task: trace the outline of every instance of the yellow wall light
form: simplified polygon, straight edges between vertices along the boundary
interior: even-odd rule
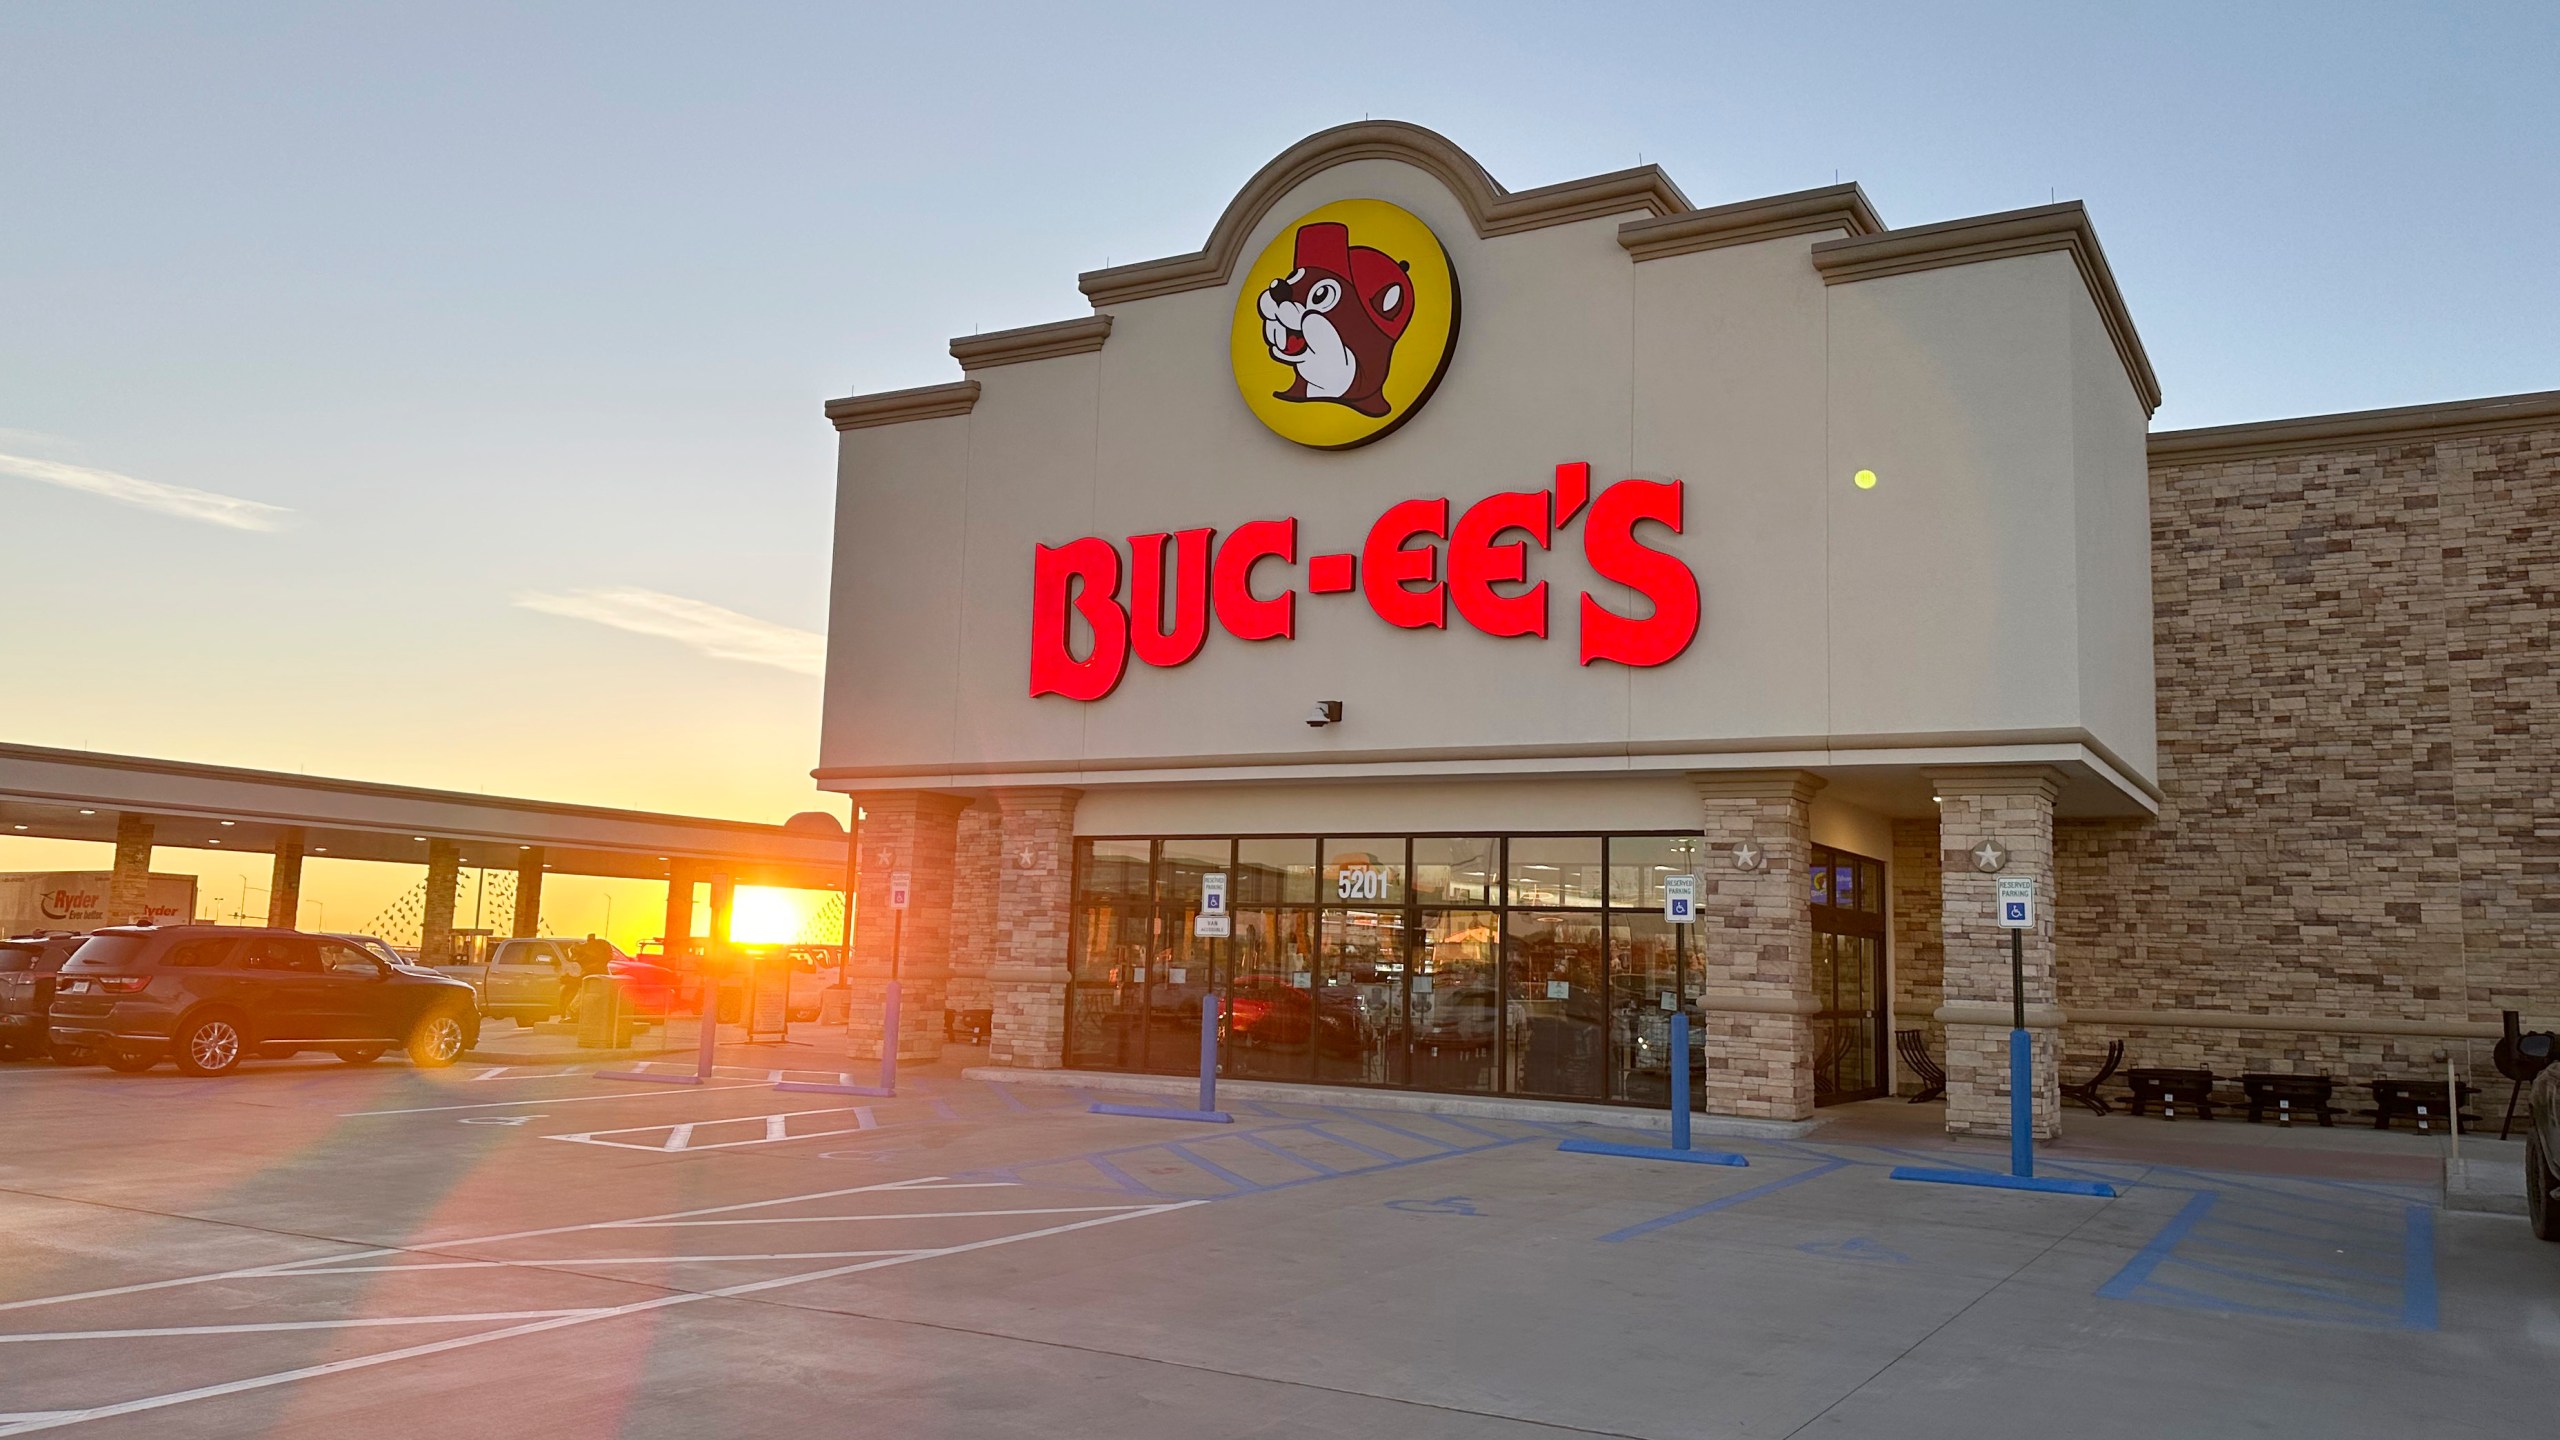
[[[1878,475],[1871,469],[1858,469],[1853,476],[1853,482],[1858,489],[1867,490],[1875,488],[1878,482]]]

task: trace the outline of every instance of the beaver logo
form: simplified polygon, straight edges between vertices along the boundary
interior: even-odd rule
[[[1321,448],[1347,448],[1380,438],[1415,413],[1435,388],[1453,348],[1458,316],[1456,280],[1435,235],[1412,214],[1381,201],[1356,200],[1327,205],[1282,230],[1246,274],[1232,335],[1236,378],[1246,404],[1274,431],[1295,442]]]
[[[1257,303],[1271,357],[1296,370],[1295,380],[1275,398],[1299,402],[1313,400],[1339,402],[1367,416],[1382,417],[1392,408],[1381,393],[1391,368],[1394,348],[1412,315],[1407,267],[1375,248],[1351,246],[1347,225],[1326,223],[1301,226],[1295,233],[1296,268],[1261,293]]]

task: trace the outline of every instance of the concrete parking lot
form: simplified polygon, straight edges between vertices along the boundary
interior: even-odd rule
[[[2114,1201],[1898,1183],[1887,1170],[1910,1159],[1996,1166],[1994,1151],[1947,1146],[1893,1103],[1853,1108],[1801,1141],[1725,1141],[1751,1161],[1734,1169],[1558,1153],[1576,1123],[1419,1114],[1362,1105],[1238,1102],[1232,1128],[1092,1115],[1077,1088],[980,1083],[945,1068],[908,1076],[894,1100],[775,1092],[771,1081],[805,1057],[734,1050],[705,1087],[627,1085],[572,1065],[348,1068],[332,1060],[259,1064],[223,1081],[17,1066],[0,1074],[0,1437],[68,1429],[95,1436],[559,1435],[1244,1436],[2505,1436],[2547,1429],[2560,1353],[2560,1253],[2508,1218],[2442,1212],[2429,1181],[2436,1143],[2411,1136],[2079,1120],[2049,1168],[2118,1182]]]

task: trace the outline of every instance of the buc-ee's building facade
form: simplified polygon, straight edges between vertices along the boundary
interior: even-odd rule
[[[2057,1083],[2122,1038],[2134,1064],[2414,1074],[2446,1043],[2478,1050],[2502,1009],[2559,1012],[2560,839],[2548,727],[2560,396],[2149,435],[2159,387],[2084,211],[2076,203],[1893,230],[1853,185],[1698,209],[1652,167],[1511,193],[1447,139],[1410,125],[1364,122],[1311,136],[1251,178],[1198,253],[1083,275],[1092,316],[953,341],[964,381],[830,402],[842,449],[821,782],[861,804],[855,1053],[878,1053],[878,993],[897,954],[907,1059],[939,1051],[947,1012],[990,1012],[996,1064],[1184,1073],[1197,1067],[1202,1000],[1218,994],[1227,1075],[1657,1105],[1685,1063],[1703,1110],[1782,1120],[1910,1084],[1893,1032],[1913,1029],[1946,1069],[1951,1129],[2005,1130],[2011,957],[1992,910],[1998,880],[2034,886],[2023,964],[2041,1130],[2058,1125]],[[1694,1017],[1692,1055],[1669,1053],[1672,1013]]]

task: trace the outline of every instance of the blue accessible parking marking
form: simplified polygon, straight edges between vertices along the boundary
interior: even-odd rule
[[[2096,1293],[2103,1299],[2366,1328],[2428,1331],[2438,1324],[2433,1209],[2368,1190],[2217,1181],[2195,1192],[2142,1250]]]

